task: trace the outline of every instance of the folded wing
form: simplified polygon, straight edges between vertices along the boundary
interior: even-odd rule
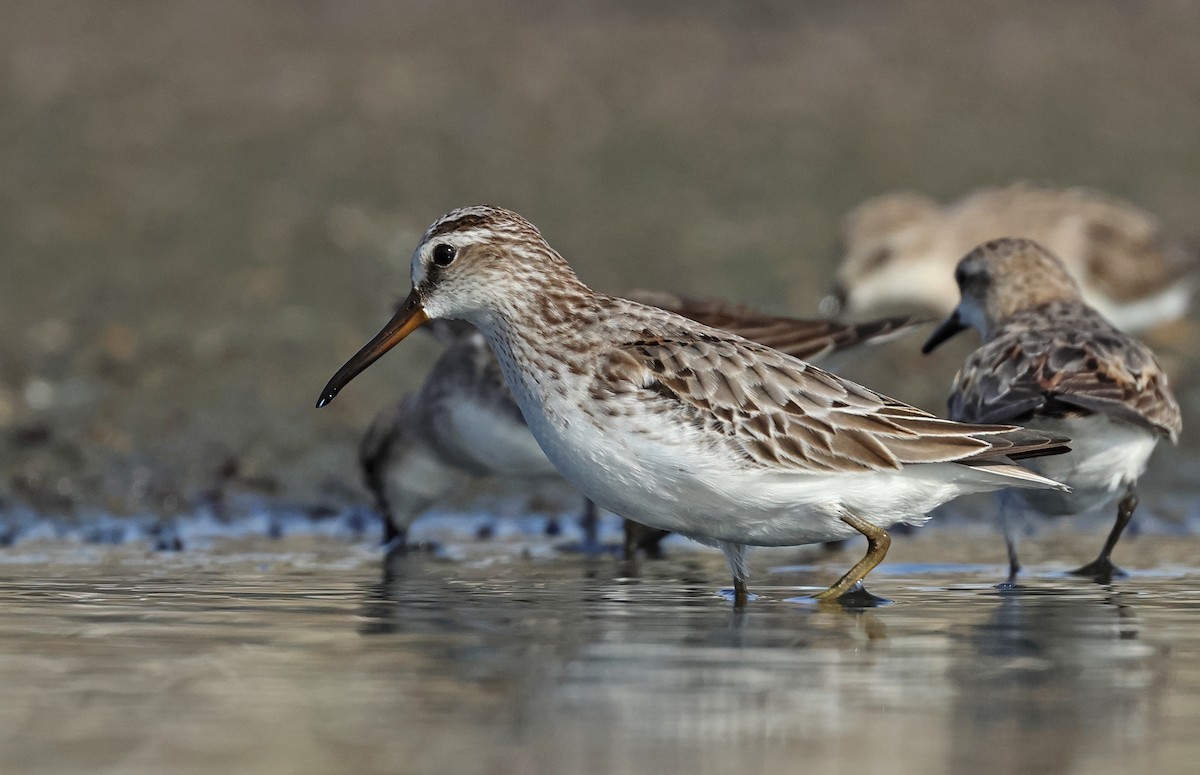
[[[968,425],[941,419],[764,346],[712,330],[705,336],[667,334],[635,340],[606,352],[592,386],[593,399],[620,401],[622,394],[636,389],[657,395],[659,410],[688,420],[695,429],[738,451],[746,465],[808,473],[829,472],[849,473],[897,469],[909,464],[944,462],[968,463],[1064,451],[1066,439],[1009,425]]]

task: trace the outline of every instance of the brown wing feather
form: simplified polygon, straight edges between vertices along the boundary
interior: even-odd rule
[[[697,337],[694,329],[682,336],[661,336],[629,342],[606,353],[593,385],[592,396],[602,400],[634,390],[658,395],[660,411],[670,412],[739,450],[749,464],[807,472],[859,472],[901,468],[904,464],[985,460],[1013,454],[1049,453],[1063,449],[1064,439],[1011,426],[967,425],[944,420],[761,345],[708,329],[709,334]]]
[[[727,331],[804,360],[820,359],[844,349],[868,342],[881,343],[908,332],[927,321],[915,316],[881,318],[862,322],[848,322],[820,319],[803,319],[768,315],[748,307],[717,300],[696,299],[658,292],[638,291],[629,295],[633,300],[678,314],[707,326]]]
[[[1111,326],[1103,318],[1083,306],[1068,310],[1062,302],[1010,320],[991,340],[972,353],[957,376],[950,402],[950,417],[964,421],[1034,423],[1037,417],[1067,417],[1101,413],[1155,429],[1175,441],[1181,428],[1180,411],[1162,367],[1148,347]]]

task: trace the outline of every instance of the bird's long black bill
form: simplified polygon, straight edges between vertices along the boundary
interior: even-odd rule
[[[922,347],[922,354],[928,354],[950,338],[963,331],[968,327],[962,321],[956,308],[938,327],[930,336]]]
[[[330,403],[343,387],[390,349],[427,321],[428,317],[422,305],[419,297],[414,289],[408,296],[397,312],[378,334],[374,337],[337,371],[324,388],[316,404],[317,409]]]

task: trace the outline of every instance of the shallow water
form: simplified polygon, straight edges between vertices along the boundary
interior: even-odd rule
[[[245,772],[271,773],[762,772],[1074,772],[1192,772],[1200,738],[1200,571],[1177,563],[1143,570],[1109,588],[1081,582],[1036,565],[1022,591],[1002,594],[990,587],[1003,569],[994,564],[950,565],[930,561],[956,538],[944,533],[930,541],[898,542],[899,558],[872,575],[872,588],[895,604],[867,611],[824,610],[794,599],[833,579],[853,556],[763,552],[753,557],[755,602],[738,615],[716,593],[727,580],[720,555],[673,546],[672,559],[632,569],[610,558],[471,551],[457,561],[417,553],[383,571],[371,546],[318,536],[230,544],[218,550],[166,555],[122,547],[27,546],[0,555],[0,771],[40,773]],[[1174,542],[1177,557],[1188,557],[1200,542]]]

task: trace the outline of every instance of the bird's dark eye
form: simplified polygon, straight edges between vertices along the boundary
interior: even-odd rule
[[[442,243],[435,246],[432,253],[432,259],[434,263],[440,266],[447,266],[453,261],[456,256],[456,249],[448,244]]]

